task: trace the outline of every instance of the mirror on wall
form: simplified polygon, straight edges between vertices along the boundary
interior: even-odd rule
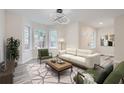
[[[110,47],[114,47],[115,45],[115,35],[113,34],[107,34],[102,36],[101,36],[100,40],[101,46]]]

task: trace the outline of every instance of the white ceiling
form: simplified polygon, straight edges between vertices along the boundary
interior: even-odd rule
[[[101,27],[105,26],[112,25],[115,18],[116,17],[122,15],[124,15],[124,9],[64,9],[63,11],[69,18],[71,23],[72,22],[80,22],[85,24],[90,25],[94,27]],[[56,12],[56,10],[54,9],[8,9],[7,12],[14,13],[25,17],[31,20],[42,24],[46,24],[50,25],[54,24],[50,21],[50,16],[51,14]],[[100,26],[99,22],[103,22],[102,26],[101,24]]]

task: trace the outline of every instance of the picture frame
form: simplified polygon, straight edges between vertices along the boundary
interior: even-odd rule
[[[114,47],[115,45],[115,35],[113,34],[106,34],[108,35],[103,35],[100,39],[100,45],[106,47]]]

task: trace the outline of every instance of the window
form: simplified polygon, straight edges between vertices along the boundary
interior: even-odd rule
[[[37,48],[57,48],[57,31],[46,31],[42,29],[38,29],[34,30],[34,47]]]
[[[91,33],[91,39],[90,44],[90,48],[96,48],[96,32],[95,31]]]
[[[47,34],[44,30],[38,29],[34,31],[34,47],[41,48],[46,48],[47,46]]]
[[[29,26],[25,26],[24,29],[24,49],[30,49],[30,32],[31,28]]]
[[[49,34],[49,48],[57,48],[57,31],[50,31]]]

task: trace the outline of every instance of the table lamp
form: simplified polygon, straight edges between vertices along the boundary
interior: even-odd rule
[[[61,50],[62,50],[62,46],[64,42],[64,39],[63,38],[59,39],[59,41],[61,46]]]

